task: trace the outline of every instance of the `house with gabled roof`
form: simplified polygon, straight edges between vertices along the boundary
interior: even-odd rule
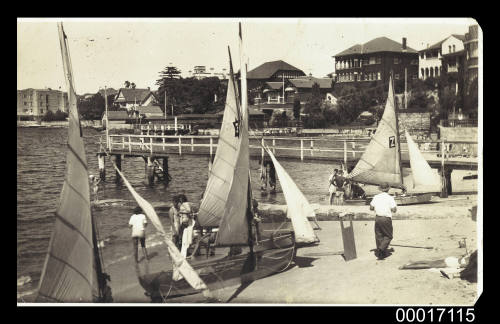
[[[430,77],[439,77],[443,72],[442,60],[444,55],[461,51],[464,49],[464,45],[465,35],[453,34],[444,39],[426,48],[419,51],[419,78],[424,80]]]
[[[414,79],[418,79],[418,51],[407,46],[406,38],[402,38],[402,44],[386,37],[379,37],[363,44],[357,44],[333,56],[335,59],[336,87],[340,88],[344,85],[363,84],[375,85],[388,84],[390,74],[392,71],[395,80],[404,79],[406,70],[408,80]]]
[[[264,99],[261,96],[262,90],[268,87],[275,88],[279,86],[278,83],[282,83],[286,80],[307,75],[303,71],[288,63],[281,60],[277,60],[264,63],[253,69],[248,71],[247,75],[249,94],[249,99],[258,103]],[[285,103],[283,95],[276,97],[276,103]]]
[[[153,92],[149,88],[145,89],[131,88],[120,88],[117,93],[115,97],[114,103],[120,107],[125,108],[130,111],[133,107],[142,106],[147,106],[157,102],[157,99]]]

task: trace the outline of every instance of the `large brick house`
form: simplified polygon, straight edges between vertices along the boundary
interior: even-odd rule
[[[408,80],[418,79],[418,51],[406,46],[406,38],[402,38],[402,44],[385,37],[379,37],[363,44],[357,44],[335,55],[336,90],[341,88],[346,85],[360,85],[368,87],[376,86],[388,83],[390,73],[393,72],[395,80],[404,80],[406,68]]]

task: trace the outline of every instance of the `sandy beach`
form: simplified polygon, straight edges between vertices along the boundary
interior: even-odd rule
[[[459,241],[465,238],[468,250],[478,249],[477,234],[477,223],[471,219],[468,209],[477,203],[477,196],[451,196],[447,199],[437,199],[431,204],[401,206],[394,217],[394,238],[392,242],[393,254],[384,260],[377,260],[371,251],[375,246],[373,215],[370,220],[368,206],[315,206],[320,215],[331,209],[338,211],[347,209],[355,215],[364,215],[353,222],[357,255],[356,259],[346,262],[342,256],[334,253],[343,250],[340,222],[334,220],[324,220],[319,222],[321,229],[316,232],[321,241],[319,245],[298,249],[296,259],[286,271],[255,281],[243,289],[232,287],[213,292],[221,303],[236,303],[323,304],[395,304],[442,305],[473,305],[477,297],[477,284],[456,278],[447,279],[437,271],[423,270],[399,270],[400,266],[413,261],[441,259],[451,256],[459,257],[465,253],[465,248],[459,247]],[[146,303],[150,302],[137,280],[137,270],[132,259],[127,257],[106,267],[112,279],[111,286],[115,303]],[[165,245],[149,247],[152,258],[149,263],[150,270],[162,269],[167,260]],[[194,303],[205,302],[199,294],[167,301],[173,303]],[[404,247],[397,245],[433,247],[431,249]],[[326,212],[332,219],[335,217],[333,212]],[[142,271],[146,265],[143,260],[140,265]]]

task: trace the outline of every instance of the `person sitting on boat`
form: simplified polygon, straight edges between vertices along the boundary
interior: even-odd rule
[[[332,205],[334,200],[336,189],[335,182],[334,182],[336,174],[337,176],[338,170],[339,169],[334,169],[332,174],[330,175],[329,180],[329,201],[330,205]]]
[[[388,256],[387,249],[393,237],[392,214],[397,211],[397,206],[394,198],[388,194],[390,184],[384,183],[380,187],[381,193],[374,196],[370,204],[370,210],[374,210],[376,215],[375,218],[375,229],[376,249],[375,254],[378,259],[382,260]]]
[[[135,261],[139,263],[138,256],[138,245],[139,241],[140,241],[144,256],[145,256],[146,260],[149,260],[146,248],[145,241],[146,237],[145,232],[145,228],[148,223],[145,215],[144,215],[141,207],[137,206],[134,210],[132,215],[129,221],[129,225],[132,229],[132,235],[134,251]]]
[[[175,195],[173,200],[173,204],[169,211],[169,216],[171,225],[172,239],[172,240],[179,250],[180,250],[181,246],[180,227],[180,220],[179,209],[181,204],[179,195]]]

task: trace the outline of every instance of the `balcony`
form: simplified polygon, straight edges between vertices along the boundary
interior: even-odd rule
[[[440,125],[444,127],[478,127],[478,120],[476,119],[446,119],[440,121]]]
[[[458,71],[458,66],[454,65],[456,66],[448,66],[448,73],[457,73]]]

